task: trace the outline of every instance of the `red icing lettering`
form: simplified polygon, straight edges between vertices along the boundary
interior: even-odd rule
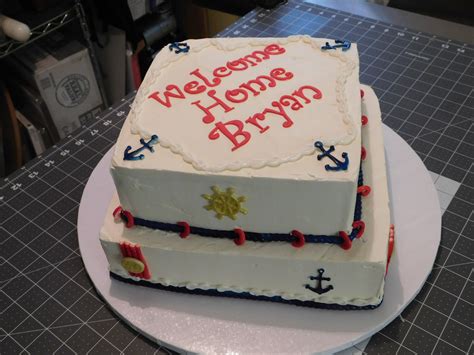
[[[259,124],[258,120],[262,121],[265,120],[265,115],[261,113],[257,113],[247,119],[245,122],[253,125],[257,127],[258,128],[260,133],[264,133],[266,131],[271,127],[267,125],[264,127]]]
[[[284,109],[282,104],[277,101],[273,101],[272,106],[277,108],[277,110],[269,108],[264,109],[261,113],[254,114],[254,115],[248,118],[245,122],[253,125],[258,128],[260,133],[263,133],[269,129],[269,125],[264,127],[257,121],[262,121],[266,119],[266,114],[274,114],[283,117],[285,121],[284,121],[282,125],[284,128],[288,128],[292,126],[293,122]]]
[[[263,51],[257,50],[248,55],[242,58],[244,60],[250,64],[252,66],[256,66],[257,64],[255,63],[259,63],[263,61],[261,60],[265,60],[269,58],[270,56],[266,53]]]
[[[189,74],[197,77],[203,81],[205,85],[209,87],[213,87],[219,85],[221,81],[221,79],[217,78],[213,78],[211,84],[211,81],[200,73],[199,69],[196,69]]]
[[[293,77],[293,73],[289,72],[282,68],[277,68],[270,71],[270,76],[264,75],[259,76],[255,79],[250,80],[246,83],[241,84],[239,87],[247,90],[251,92],[254,96],[258,96],[261,91],[265,91],[267,87],[276,87],[276,80],[283,81],[291,79]],[[267,86],[264,82],[264,80],[268,82]],[[258,85],[257,89],[254,85]]]
[[[314,99],[320,99],[322,98],[322,94],[320,90],[310,85],[306,85],[301,87],[300,88],[293,92],[293,95],[303,99],[305,103],[309,103],[311,100],[307,98],[303,92],[303,90],[311,90],[315,93],[313,96]]]
[[[270,76],[275,79],[277,80],[284,81],[291,79],[293,77],[293,73],[289,72],[286,72],[286,70],[282,68],[275,68],[270,72]]]
[[[241,71],[246,70],[249,66],[247,62],[241,58],[236,60],[227,62],[227,66],[230,70],[237,71]]]
[[[304,107],[302,103],[309,104],[312,98],[318,99],[323,96],[320,90],[311,86],[302,86],[291,95],[282,95],[278,101],[273,101],[270,108],[265,108],[262,112],[251,115],[243,122],[239,120],[233,120],[225,123],[221,122],[216,123],[215,126],[209,134],[209,139],[214,140],[219,138],[223,133],[233,144],[232,152],[250,142],[251,132],[244,130],[246,124],[250,125],[258,129],[258,133],[262,134],[269,130],[270,126],[262,123],[268,118],[268,114],[279,116],[284,120],[282,124],[283,128],[290,128],[294,123],[284,108],[289,107],[293,110],[298,110]],[[312,90],[312,95],[308,97],[304,95],[304,90]],[[240,95],[244,95],[242,88],[241,91],[235,90],[234,96]],[[297,98],[302,98],[305,102],[300,102]],[[284,75],[281,70],[277,76]],[[297,93],[299,97],[294,97]],[[267,86],[262,83],[265,88]],[[243,100],[244,98],[238,99]]]
[[[286,51],[284,48],[277,44],[270,44],[265,47],[264,52],[269,55],[277,55],[285,53]]]
[[[232,120],[224,123],[222,122],[217,122],[214,129],[209,133],[209,139],[214,140],[220,137],[220,133],[224,134],[233,144],[232,152],[239,148],[247,144],[250,139],[251,135],[249,132],[243,130],[244,125],[241,121],[237,120]],[[234,132],[232,132],[226,127],[231,125],[234,129]]]
[[[250,80],[246,83],[240,85],[239,87],[245,89],[246,89],[251,92],[254,96],[258,96],[260,92],[258,92],[261,91],[265,91],[267,87],[273,87],[276,85],[276,81],[271,77],[264,75],[260,75],[262,76],[259,76],[255,79]],[[251,86],[257,84],[259,87],[259,91],[258,91]],[[266,86],[263,80],[267,80],[268,84]]]
[[[186,97],[185,96],[179,87],[173,84],[166,86],[166,90],[164,93],[164,100],[159,96],[159,92],[158,91],[154,92],[148,96],[148,98],[153,99],[161,104],[166,107],[169,108],[171,107],[171,97],[180,99],[184,99]]]
[[[303,108],[303,105],[296,99],[293,96],[289,95],[283,95],[280,99],[279,101],[285,106],[290,106],[291,109],[295,111],[299,110],[299,109]]]
[[[212,77],[207,77],[201,73],[199,68],[192,71],[190,74],[200,80],[203,85],[198,81],[194,80],[187,83],[182,89],[174,84],[167,85],[162,98],[158,91],[151,93],[148,97],[168,108],[172,107],[172,102],[171,98],[182,99],[186,98],[183,91],[188,94],[195,95],[205,92],[206,87],[211,88],[218,86],[221,82],[221,78],[232,75],[232,71],[242,71],[247,69],[251,66],[255,66],[259,63],[270,58],[270,56],[283,54],[287,51],[278,44],[269,44],[263,50],[257,50],[241,58],[229,62],[224,66],[218,67],[212,71]],[[240,87],[249,91],[256,97],[259,93],[253,85],[259,85],[261,91],[265,90],[267,86],[263,84],[262,79],[270,80],[268,87],[276,86],[274,80],[287,80],[292,78],[293,74],[284,70],[283,68],[276,68],[271,71],[269,76],[260,76],[255,79],[241,85]],[[212,115],[205,116],[205,122],[208,123],[215,121]],[[232,109],[227,106],[226,113]],[[198,101],[193,103],[201,107]],[[220,105],[225,105],[221,100]],[[304,97],[302,91],[299,93]]]
[[[227,65],[228,68],[235,71],[239,71],[246,70],[250,63],[250,66],[255,66],[263,60],[267,60],[270,56],[267,52],[257,50],[248,55],[233,61],[228,62]]]
[[[248,95],[246,91],[240,88],[236,88],[238,89],[228,90],[226,91],[225,96],[227,100],[236,103],[240,103],[244,102],[248,99]],[[240,96],[240,98],[237,97]]]
[[[224,77],[228,76],[232,74],[232,70],[231,72],[227,67],[219,67],[215,69],[214,68],[213,75],[216,77]]]
[[[202,118],[203,122],[207,124],[212,123],[215,119],[214,115],[211,113],[211,109],[217,106],[219,106],[224,109],[224,112],[228,112],[234,109],[234,108],[227,105],[226,103],[215,96],[216,92],[215,90],[209,90],[207,94],[210,98],[214,99],[214,103],[208,106],[205,106],[201,105],[201,100],[196,101],[191,104],[195,105],[201,109],[206,115]]]
[[[269,108],[267,108],[262,112],[265,116],[268,113],[270,113],[283,117],[285,121],[282,125],[285,128],[291,127],[293,125],[293,121],[291,119],[286,113],[283,106],[280,102],[276,101],[272,101],[272,106],[278,108],[278,110],[274,110]]]
[[[200,84],[196,81],[192,81],[185,84],[184,89],[185,92],[189,94],[198,94],[203,92],[206,90],[206,86],[202,85],[198,85]]]

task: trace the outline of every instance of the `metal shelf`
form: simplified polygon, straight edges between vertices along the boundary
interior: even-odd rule
[[[29,40],[25,42],[20,42],[13,40],[9,40],[0,44],[0,59],[5,57],[19,49],[30,44],[35,41],[53,32],[67,24],[77,19],[80,19],[81,10],[80,7],[80,3],[77,3],[69,9],[45,22],[31,29],[31,36]]]
[[[29,40],[25,42],[20,42],[13,40],[9,40],[0,44],[0,59],[4,58],[19,49],[30,44],[43,37],[55,31],[69,23],[78,19],[88,49],[96,79],[98,84],[104,107],[108,106],[107,99],[100,69],[93,45],[90,38],[90,34],[81,0],[75,0],[75,4],[70,8],[66,10],[45,22],[31,29],[31,35]]]

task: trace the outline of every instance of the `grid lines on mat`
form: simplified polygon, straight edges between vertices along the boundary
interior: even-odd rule
[[[382,353],[472,353],[473,302],[474,173],[473,169],[474,151],[474,71],[472,46],[397,26],[299,1],[290,1],[272,10],[256,9],[237,21],[217,36],[267,37],[307,34],[316,37],[347,39],[357,43],[360,55],[361,82],[372,86],[379,98],[384,122],[405,139],[417,153],[431,172],[440,197],[443,212],[443,225],[441,246],[431,275],[418,296],[396,320],[370,339],[348,350],[353,352]],[[107,110],[36,159],[1,182],[0,199],[0,263],[2,270],[0,277],[0,353],[37,352],[52,353],[168,353],[172,351],[152,343],[127,326],[108,310],[95,291],[83,267],[78,250],[76,225],[77,213],[82,192],[92,170],[115,141],[133,100],[133,94]]]

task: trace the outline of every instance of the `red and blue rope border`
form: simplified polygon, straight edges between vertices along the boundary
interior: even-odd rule
[[[293,247],[297,248],[302,247],[307,243],[321,243],[338,244],[344,249],[351,249],[352,241],[356,238],[360,238],[364,232],[365,224],[361,219],[362,213],[362,196],[366,196],[370,192],[370,188],[363,184],[363,175],[362,168],[359,169],[358,190],[356,200],[352,230],[349,234],[342,231],[337,235],[332,236],[322,235],[304,234],[295,229],[289,233],[264,233],[244,231],[240,228],[232,230],[221,230],[211,229],[193,226],[184,221],[180,221],[175,224],[156,221],[152,221],[133,216],[129,211],[123,210],[120,206],[115,209],[113,214],[116,219],[120,219],[124,221],[128,229],[135,225],[163,231],[178,233],[181,238],[185,238],[191,234],[204,237],[229,239],[234,240],[236,245],[243,245],[245,241],[262,242],[284,242],[291,243]]]

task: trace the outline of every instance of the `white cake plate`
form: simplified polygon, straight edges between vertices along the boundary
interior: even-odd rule
[[[79,244],[85,267],[98,292],[116,313],[133,328],[159,344],[178,351],[187,351],[199,353],[332,353],[352,346],[372,335],[390,323],[412,301],[423,285],[432,268],[440,241],[441,215],[437,194],[429,173],[420,159],[404,140],[384,125],[384,136],[392,214],[395,227],[395,249],[387,277],[383,304],[375,310],[355,311],[322,310],[268,302],[183,294],[130,285],[110,278],[107,261],[99,241],[99,233],[107,207],[115,189],[109,170],[111,150],[105,155],[93,172],[85,188],[79,211],[78,224]]]

